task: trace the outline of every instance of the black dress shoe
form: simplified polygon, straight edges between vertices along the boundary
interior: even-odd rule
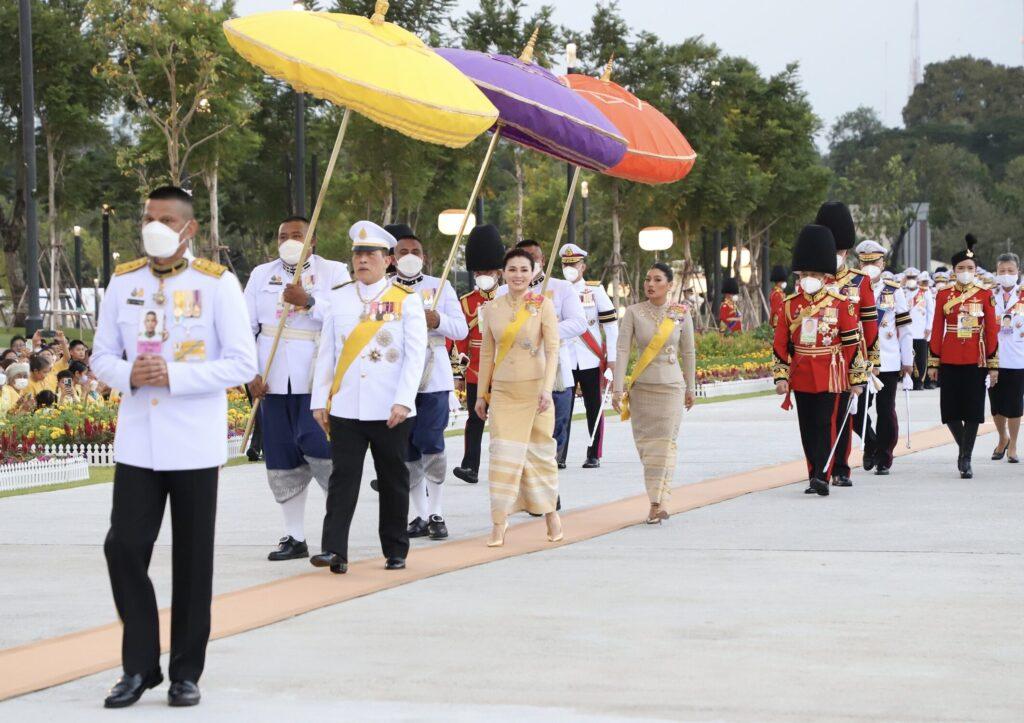
[[[998,461],[1003,459],[1006,454],[1009,445],[1008,441],[1001,451],[997,448],[993,453],[991,457],[992,461]]]
[[[124,674],[111,689],[104,701],[104,708],[121,708],[129,706],[137,702],[145,691],[160,685],[164,680],[159,668],[146,674]]]
[[[876,461],[873,454],[865,450],[863,457],[863,467],[865,471],[870,471],[876,467]]]
[[[558,461],[557,464],[557,468],[560,469],[566,469],[567,465],[564,461]]]
[[[309,557],[307,542],[295,540],[292,536],[287,536],[280,539],[279,544],[277,549],[268,554],[268,560],[273,561],[278,561],[305,558]]]
[[[409,523],[407,533],[410,538],[426,537],[429,533],[428,522],[417,516],[414,520]]]
[[[470,484],[477,484],[479,480],[477,472],[469,468],[457,467],[453,469],[453,475],[458,478]]]
[[[427,526],[429,534],[429,538],[433,540],[440,540],[448,537],[448,531],[443,517],[439,515],[431,515]]]
[[[392,557],[394,558],[386,558],[385,569],[390,570],[401,570],[406,568],[406,562],[404,558]]]
[[[875,475],[881,476],[885,476],[889,475],[889,468],[880,466],[875,470]]]
[[[188,680],[173,681],[169,687],[168,696],[168,705],[174,707],[187,707],[197,705],[200,701],[201,696],[199,687],[195,682]]]
[[[817,494],[817,490],[814,486],[809,486],[808,488],[804,490],[804,494]]]
[[[345,574],[347,571],[347,561],[341,559],[341,557],[335,553],[328,552],[324,552],[310,558],[310,563],[316,567],[329,567],[331,572],[337,574]]]
[[[961,473],[961,479],[973,479],[973,472],[970,460],[965,460]]]
[[[810,479],[810,487],[814,492],[820,496],[829,496],[829,486],[827,482],[819,479]]]
[[[587,469],[600,468],[600,458],[588,457],[584,463],[583,462],[582,468]]]
[[[249,449],[246,453],[247,458],[251,462],[258,462],[260,459],[260,453],[253,449]]]
[[[833,486],[842,487],[852,487],[852,480],[848,476],[844,475],[836,475],[832,483]]]

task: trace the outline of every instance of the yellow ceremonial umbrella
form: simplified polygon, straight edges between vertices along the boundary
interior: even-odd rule
[[[298,284],[352,110],[412,138],[455,148],[463,147],[494,124],[499,112],[475,84],[413,34],[385,20],[389,2],[377,0],[372,18],[337,13],[280,11],[257,14],[225,21],[223,28],[228,41],[240,55],[269,74],[290,84],[295,90],[327,100],[346,108],[312,215],[293,282]],[[279,325],[262,377],[268,376],[285,325],[283,321]],[[251,434],[258,403],[257,399],[243,439],[243,448]],[[287,320],[287,304],[281,319]]]

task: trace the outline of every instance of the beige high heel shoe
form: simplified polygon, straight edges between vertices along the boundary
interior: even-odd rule
[[[650,509],[648,517],[645,521],[648,524],[659,524],[664,520],[668,519],[669,517],[668,513],[661,508],[660,504],[656,503],[652,503]]]
[[[558,542],[562,540],[564,536],[559,515],[556,512],[546,515],[547,533],[547,539],[551,542]],[[558,522],[557,533],[553,533],[552,530],[551,520],[555,520]]]
[[[504,539],[509,527],[507,519],[504,523],[500,538],[496,538],[495,539],[493,529],[491,539],[487,543],[487,547],[501,547],[504,543]]]

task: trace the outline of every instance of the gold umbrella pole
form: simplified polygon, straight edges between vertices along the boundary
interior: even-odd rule
[[[580,166],[576,166],[564,206],[561,218],[552,247],[550,252],[544,280],[541,290],[542,295],[545,293],[553,270],[554,260],[557,255],[558,248],[567,223],[568,216],[575,194],[581,170]]]
[[[292,281],[293,285],[301,283],[302,268],[311,251],[311,244],[329,185],[345,135],[352,111],[347,107],[344,112],[337,136],[306,233],[302,251]],[[285,304],[262,376],[263,381],[267,379],[274,360],[291,307],[291,304]],[[260,401],[258,397],[253,401],[251,413],[243,436],[241,450],[246,450],[254,425]]]
[[[450,272],[459,247],[463,238],[469,215],[476,201],[499,138],[501,131],[500,122],[492,135],[484,160],[479,170],[477,178],[462,219],[458,232],[455,237],[447,258],[440,280],[437,293],[435,293],[431,303],[430,310],[436,310],[441,297],[441,291]]]

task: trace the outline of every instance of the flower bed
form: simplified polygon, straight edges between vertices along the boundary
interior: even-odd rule
[[[770,377],[773,363],[770,343],[764,339],[763,334],[756,330],[727,336],[712,332],[696,334],[697,366],[696,376],[698,384],[729,381],[756,379]]]

